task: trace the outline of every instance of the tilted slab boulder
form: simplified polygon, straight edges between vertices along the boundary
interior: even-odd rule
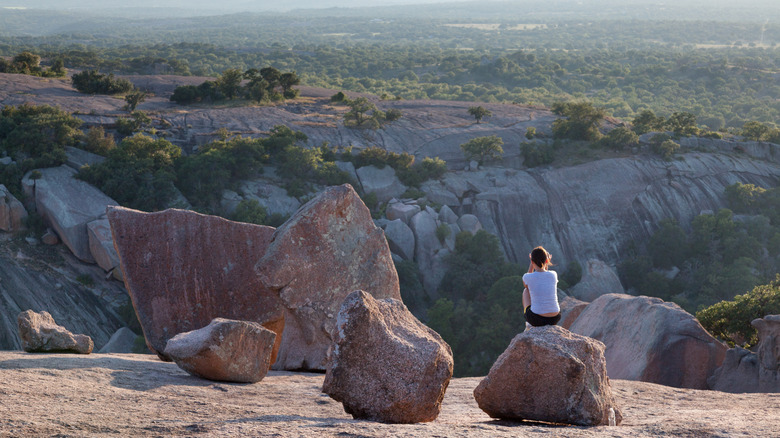
[[[122,327],[113,334],[109,340],[98,352],[99,354],[112,353],[133,353],[133,348],[137,337],[136,333],[127,327]]]
[[[364,291],[355,291],[347,297],[338,315],[337,334],[331,363],[328,367],[322,390],[336,400],[342,402],[345,410],[355,418],[394,423],[412,423],[432,421],[437,418],[446,389],[452,376],[453,362],[451,349],[438,334],[417,320],[400,301],[391,299],[377,300]]]
[[[299,369],[326,370],[327,357],[334,338],[336,318],[341,305],[349,293],[356,290],[369,291],[376,299],[391,298],[401,300],[398,278],[387,241],[382,230],[375,226],[368,209],[349,184],[327,189],[303,206],[284,224],[277,229],[265,255],[256,265],[256,270],[265,286],[278,292],[285,308],[285,327],[282,338],[278,362],[274,365],[275,369]]]
[[[24,222],[28,215],[27,211],[22,204],[4,185],[0,184],[0,230],[8,232],[17,232],[25,227]]]
[[[119,267],[119,258],[113,243],[110,224],[107,219],[103,218],[88,223],[87,227],[90,252],[94,258],[97,264],[107,272]]]
[[[193,375],[211,380],[245,383],[253,383],[261,381],[269,370],[272,351],[275,343],[276,334],[255,322],[230,320],[216,317],[208,326],[192,331],[178,334],[169,340],[164,353],[172,358],[180,368]]]
[[[530,329],[516,336],[494,364],[486,378],[482,380],[474,391],[474,396],[480,408],[493,418],[516,420],[531,420],[587,426],[610,425],[610,418],[613,414],[615,425],[620,424],[622,416],[611,390],[607,375],[603,344],[599,341],[572,333],[559,326],[543,326]]]
[[[115,201],[90,184],[74,178],[76,171],[63,165],[55,168],[39,169],[41,176],[37,179],[31,179],[29,174],[24,178],[23,183],[27,192],[32,193],[35,200],[36,209],[56,233],[62,241],[77,258],[88,263],[96,263],[90,251],[87,229],[87,223],[96,220],[105,214],[107,206],[118,205]]]
[[[595,300],[586,307],[570,327],[570,331],[600,340],[605,344],[608,373],[610,378],[642,381],[683,388],[707,389],[707,379],[723,361],[727,347],[711,336],[694,317],[673,303],[665,302],[661,299],[643,296],[637,297],[621,294],[606,294]]]
[[[120,207],[111,207],[107,213],[126,286],[142,327],[148,346],[163,359],[169,359],[164,352],[168,340],[177,334],[205,327],[216,317],[257,322],[278,334],[272,362],[275,356],[284,326],[284,310],[277,292],[262,284],[254,270],[254,264],[264,256],[274,232],[274,228],[250,224],[234,222],[185,210],[169,210],[153,213],[147,213]]]
[[[780,392],[780,315],[769,315],[763,318],[754,319],[751,323],[758,331],[759,342],[756,353],[739,347],[728,349],[723,363],[707,381],[710,389],[726,392],[739,393],[775,393]]]
[[[90,354],[95,345],[89,336],[82,334],[75,335],[62,326],[57,325],[53,318],[48,312],[44,311],[37,313],[30,309],[19,314],[17,319],[20,337],[24,351],[31,352],[70,352],[82,354]]]

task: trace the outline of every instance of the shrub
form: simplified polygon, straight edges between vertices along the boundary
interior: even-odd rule
[[[767,284],[754,287],[751,291],[743,295],[735,296],[732,301],[722,301],[696,313],[696,317],[710,333],[732,345],[741,345],[747,349],[756,345],[758,341],[757,332],[750,324],[752,320],[774,314],[780,314],[780,273],[773,281]]]
[[[402,112],[397,109],[393,108],[388,110],[385,113],[385,119],[390,122],[395,121],[401,118],[402,116]]]
[[[442,223],[436,229],[436,233],[435,231],[436,236],[440,243],[444,243],[446,239],[450,236],[451,232],[451,230],[448,224]]]
[[[89,94],[117,94],[126,93],[131,91],[135,88],[132,83],[125,79],[115,78],[113,74],[101,74],[94,70],[87,70],[80,73],[74,74],[71,79],[73,85],[79,92]]]
[[[237,206],[235,211],[232,216],[232,220],[240,222],[249,223],[260,225],[265,225],[268,218],[267,209],[259,203],[256,199],[243,199]]]
[[[542,143],[531,142],[531,143],[525,142],[521,144],[521,151],[524,158],[524,165],[528,167],[533,167],[551,164],[554,160],[555,154],[552,146]]]
[[[116,146],[113,135],[106,134],[102,126],[92,127],[88,130],[85,136],[83,149],[89,152],[104,156],[108,154],[110,150],[114,149]]]

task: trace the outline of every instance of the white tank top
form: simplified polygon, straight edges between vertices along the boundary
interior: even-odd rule
[[[531,311],[539,315],[543,314],[560,312],[560,309],[557,297],[557,284],[558,280],[556,271],[541,271],[539,272],[527,273],[523,275],[523,281],[528,287],[531,299]]]

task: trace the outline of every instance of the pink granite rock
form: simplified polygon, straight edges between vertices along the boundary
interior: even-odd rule
[[[253,383],[261,381],[269,370],[271,357],[276,337],[275,333],[254,322],[230,320],[216,317],[208,326],[197,330],[178,334],[169,340],[165,349],[165,354],[172,358],[178,366],[193,375],[211,380],[245,383]]]
[[[257,263],[256,268],[262,282],[267,288],[277,291],[285,307],[285,329],[282,338],[278,362],[274,367],[280,369],[303,369],[326,370],[328,351],[333,343],[336,318],[342,303],[349,293],[356,290],[369,291],[376,299],[389,298],[401,300],[398,278],[387,241],[382,230],[375,226],[368,209],[349,184],[336,187],[330,187],[302,207],[284,224],[277,229],[264,257]]]
[[[684,388],[707,389],[707,379],[723,361],[727,347],[711,336],[694,317],[673,303],[665,302],[661,299],[643,296],[638,297],[621,294],[607,294],[601,296],[587,306],[571,326],[570,331],[600,340],[605,344],[608,373],[611,378],[643,381]]]
[[[277,292],[268,288],[260,282],[253,265],[264,256],[274,231],[271,227],[234,222],[185,210],[170,210],[154,213],[147,213],[120,207],[108,208],[107,214],[125,283],[142,327],[148,346],[163,359],[169,359],[164,352],[168,340],[177,334],[202,328],[217,317],[256,322],[277,333],[277,342],[271,360],[275,358],[284,325],[284,311]]]
[[[604,356],[604,344],[593,339],[575,334],[559,326],[543,326],[530,329],[516,336],[494,364],[487,377],[482,380],[474,391],[474,396],[480,408],[493,418],[516,420],[529,420],[589,426],[610,425],[610,409],[614,413],[615,425],[620,424],[622,416],[611,390],[606,371],[606,362]]]
[[[56,324],[53,318],[48,312],[44,311],[37,313],[30,309],[19,314],[17,319],[20,337],[23,349],[28,352],[70,352],[82,354],[90,354],[95,345],[89,336],[81,334],[75,335],[62,326]]]
[[[417,320],[400,301],[392,299],[377,300],[364,291],[355,291],[347,297],[338,315],[337,329],[332,360],[328,368],[322,390],[336,400],[342,402],[346,412],[357,418],[393,423],[412,423],[432,421],[437,418],[446,389],[452,376],[453,362],[451,349],[438,334]]]

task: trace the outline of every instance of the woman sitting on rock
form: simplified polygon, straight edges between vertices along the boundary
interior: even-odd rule
[[[557,297],[557,272],[548,270],[551,263],[551,254],[540,246],[533,249],[529,256],[531,261],[528,272],[522,276],[525,287],[522,297],[526,327],[533,326],[555,325],[561,320],[560,309]]]

